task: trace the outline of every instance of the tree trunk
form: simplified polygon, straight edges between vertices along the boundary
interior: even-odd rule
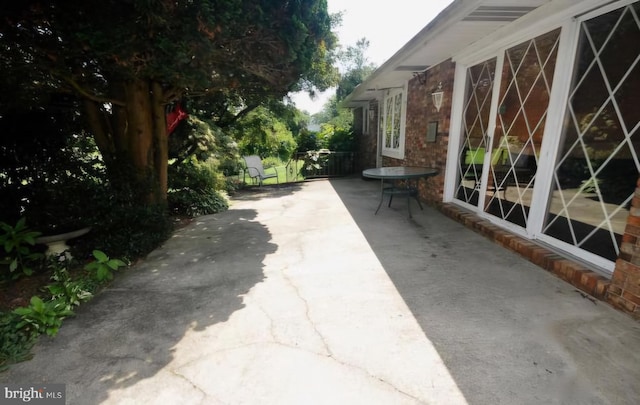
[[[129,189],[139,193],[137,204],[157,204],[166,205],[167,192],[168,140],[162,88],[159,83],[142,80],[135,80],[116,84],[116,88],[124,100],[125,107],[113,105],[109,106],[110,112],[98,103],[89,100],[85,102],[85,112],[97,145],[103,157],[111,181],[124,183],[115,185],[117,189]],[[124,168],[132,170],[132,173],[122,173]],[[129,187],[122,187],[125,183],[129,183]]]
[[[168,186],[168,139],[164,99],[162,86],[157,82],[152,82],[151,87],[151,92],[152,114],[154,125],[155,169],[156,175],[158,182],[158,200],[166,203]]]

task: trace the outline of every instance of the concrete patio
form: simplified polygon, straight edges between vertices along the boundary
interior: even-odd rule
[[[229,212],[200,218],[181,230],[142,262],[119,276],[111,286],[67,320],[56,339],[41,338],[33,359],[0,374],[0,383],[67,383],[67,404],[582,404],[636,404],[640,395],[640,323],[585,295],[519,256],[496,245],[431,208],[413,206],[413,220],[407,217],[406,202],[400,199],[373,216],[379,200],[379,182],[353,178],[250,189],[236,196]]]

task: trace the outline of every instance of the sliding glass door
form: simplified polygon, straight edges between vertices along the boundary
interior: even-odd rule
[[[560,34],[560,28],[548,33],[507,49],[504,53],[495,128],[492,145],[492,156],[488,184],[494,192],[488,194],[484,206],[485,212],[524,228],[527,227],[534,185],[539,161],[555,68]]]
[[[610,269],[618,256],[640,172],[640,2],[622,1],[574,19],[575,29],[567,30],[564,50],[559,49],[563,31],[559,28],[495,53],[494,57],[467,68],[461,120],[461,140],[458,152],[456,184],[454,198],[494,221],[529,237],[539,239],[577,256],[587,255]],[[563,66],[556,66],[561,52],[572,52],[562,54]],[[554,79],[563,84],[554,91]],[[556,108],[549,112],[552,97]]]
[[[558,158],[556,162],[543,233],[572,246],[612,261],[617,258],[639,172],[640,136],[638,132],[640,120],[640,6],[637,2],[582,22],[580,28],[579,43],[572,83],[568,99]]]
[[[462,124],[463,133],[461,146],[458,156],[458,180],[456,190],[456,198],[468,204],[477,205],[481,189],[484,164],[484,159],[489,137],[489,125],[496,64],[496,57],[467,69],[466,86]]]

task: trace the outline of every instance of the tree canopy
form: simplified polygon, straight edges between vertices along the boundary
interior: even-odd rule
[[[22,103],[39,105],[47,95],[70,94],[72,106],[80,110],[108,168],[133,167],[131,178],[154,183],[148,202],[161,202],[166,199],[168,142],[165,118],[167,106],[186,97],[207,95],[232,114],[258,105],[261,100],[281,97],[293,90],[317,88],[322,91],[335,83],[336,75],[333,60],[337,40],[331,29],[334,22],[327,11],[326,0],[273,1],[269,0],[214,0],[197,2],[184,0],[26,0],[5,3],[0,14],[0,80],[6,91],[1,95],[0,111],[5,111],[18,100]]]
[[[366,56],[366,52],[370,44],[366,38],[362,38],[357,41],[355,46],[348,46],[345,50],[340,53],[339,57],[344,68],[344,72],[341,76],[336,92],[336,96],[338,103],[348,96],[354,90],[357,85],[361,83],[376,69],[376,65],[370,62]]]

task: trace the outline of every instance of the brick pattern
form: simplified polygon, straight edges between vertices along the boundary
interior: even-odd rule
[[[453,84],[456,64],[449,60],[432,68],[418,77],[414,77],[408,84],[405,132],[405,158],[401,160],[383,157],[383,166],[422,166],[439,168],[440,174],[425,181],[419,181],[419,196],[421,200],[432,203],[442,201],[444,188],[444,176],[449,138],[449,130]],[[439,83],[442,83],[444,94],[442,106],[439,113],[434,106],[431,93],[437,89]],[[436,142],[426,142],[427,128],[430,122],[438,122],[438,128]]]
[[[607,301],[620,310],[630,313],[635,319],[640,319],[640,179],[638,179],[634,198],[632,200],[631,207],[621,245],[620,254],[617,261],[607,296]]]
[[[499,227],[462,208],[452,204],[443,204],[444,174],[448,147],[452,92],[455,64],[450,60],[430,69],[426,74],[426,84],[423,77],[411,79],[408,86],[405,134],[405,158],[401,160],[383,157],[383,166],[423,166],[434,167],[440,170],[441,174],[419,184],[419,199],[438,208],[446,215],[504,247],[513,251],[591,296],[604,301],[640,321],[640,179],[638,180],[636,193],[622,241],[621,251],[611,281],[577,262],[568,259],[551,250]],[[362,169],[375,166],[377,122],[377,103],[375,103],[376,116],[370,122],[371,130],[369,135],[359,134],[359,165]],[[431,95],[440,82],[443,86],[444,94],[443,105],[438,113],[433,105]],[[434,121],[438,121],[438,131],[435,144],[426,142],[427,125]]]
[[[502,246],[519,254],[531,262],[569,283],[585,293],[600,300],[605,300],[608,292],[612,286],[608,279],[580,264],[570,260],[534,242],[518,236],[489,222],[462,208],[452,204],[439,204],[439,208],[444,214]]]
[[[377,143],[377,132],[378,110],[378,102],[374,100],[370,102],[369,107],[370,114],[369,117],[369,133],[367,134],[363,133],[360,124],[359,129],[354,128],[354,136],[357,147],[356,152],[356,160],[355,164],[357,173],[365,169],[376,167]],[[354,115],[354,123],[357,120]],[[363,121],[361,117],[359,121]]]

